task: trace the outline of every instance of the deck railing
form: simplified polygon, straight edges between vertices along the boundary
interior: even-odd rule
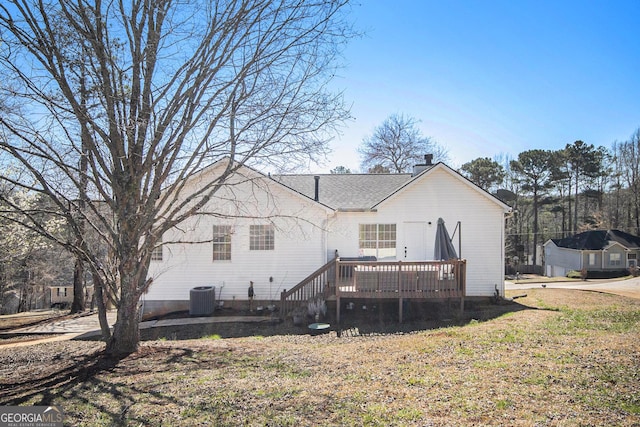
[[[286,317],[293,309],[307,303],[309,299],[321,296],[326,299],[332,294],[332,282],[336,276],[335,271],[337,258],[334,258],[306,278],[293,288],[289,290],[285,290],[281,292],[280,314],[282,318]]]
[[[306,304],[310,299],[320,296],[326,299],[333,296],[337,298],[339,307],[339,299],[347,297],[355,298],[400,299],[431,299],[460,298],[462,310],[466,293],[466,260],[455,259],[446,261],[384,262],[334,258],[306,278],[290,290],[284,290],[281,294],[280,314],[283,319],[295,308]]]
[[[466,260],[453,259],[448,261],[384,262],[337,261],[334,295],[361,298],[374,297],[381,298],[397,297],[410,298],[440,298],[463,297],[466,291]]]
[[[455,259],[446,261],[388,262],[337,261],[335,286],[336,304],[336,319],[340,324],[341,310],[341,298],[398,299],[399,322],[403,322],[403,300],[408,299],[435,299],[460,298],[460,310],[464,311],[464,301],[466,293],[466,260]]]

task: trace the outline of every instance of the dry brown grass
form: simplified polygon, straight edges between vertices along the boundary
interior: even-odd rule
[[[472,307],[467,313],[480,320],[464,319],[462,325],[402,333],[330,334],[315,337],[301,334],[279,335],[272,329],[265,336],[219,339],[145,341],[139,352],[119,361],[100,357],[101,343],[71,342],[0,351],[0,403],[29,405],[56,404],[66,409],[68,425],[178,425],[273,425],[281,426],[352,425],[407,425],[430,426],[469,425],[521,426],[640,425],[640,364],[639,351],[640,301],[611,295],[567,290],[543,289],[529,291],[516,304],[499,307],[507,314],[479,316],[492,310]],[[179,337],[180,331],[168,331],[167,336]]]
[[[53,319],[59,319],[65,317],[69,317],[68,311],[48,310],[47,311],[19,313],[17,314],[0,316],[0,331],[6,331],[50,321]]]

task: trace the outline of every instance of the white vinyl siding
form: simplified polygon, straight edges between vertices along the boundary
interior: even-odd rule
[[[192,218],[165,236],[165,241],[203,242],[189,244],[165,243],[164,262],[151,264],[150,275],[154,281],[145,297],[146,301],[189,301],[191,288],[199,286],[216,286],[216,299],[227,300],[246,300],[249,282],[253,280],[256,300],[278,300],[282,291],[293,287],[327,261],[326,223],[329,213],[327,209],[274,182],[266,177],[262,180],[250,180],[239,176],[236,181],[229,182],[229,191],[222,188],[217,197],[212,198],[207,210],[211,212],[221,212],[226,218],[223,224],[213,216]],[[212,231],[213,225],[231,225],[231,261],[213,261]],[[272,250],[251,250],[251,225],[264,225],[268,224],[274,229]],[[257,218],[268,218],[261,224]],[[267,247],[267,242],[257,244]],[[236,203],[228,202],[236,199]]]

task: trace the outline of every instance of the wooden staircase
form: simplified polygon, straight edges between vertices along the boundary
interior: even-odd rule
[[[281,292],[280,309],[279,311],[281,319],[285,318],[296,308],[303,305],[306,305],[309,299],[321,296],[326,300],[331,296],[335,294],[335,284],[331,284],[336,277],[336,271],[337,257],[336,257],[321,267],[306,278],[293,288],[289,290],[284,290]]]

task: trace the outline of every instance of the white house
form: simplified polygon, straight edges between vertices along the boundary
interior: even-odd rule
[[[466,259],[466,297],[484,297],[494,295],[496,287],[504,296],[504,216],[511,208],[442,163],[432,164],[418,165],[413,174],[265,175],[246,166],[223,187],[206,211],[211,214],[198,217],[163,236],[164,247],[158,249],[150,270],[154,282],[143,299],[145,313],[188,308],[192,288],[215,285],[215,298],[231,304],[248,298],[249,283],[253,281],[256,300],[277,303],[283,290],[292,288],[320,267],[333,259],[336,252],[342,257],[356,258],[366,256],[382,261],[408,261],[433,260],[437,219],[442,218],[448,227],[459,256]],[[195,186],[219,172],[225,162],[218,162],[191,179],[191,185]]]

